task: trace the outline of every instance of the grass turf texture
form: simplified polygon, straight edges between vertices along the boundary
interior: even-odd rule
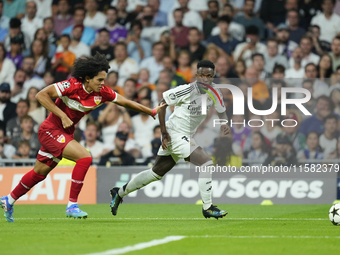
[[[332,225],[328,218],[328,211],[331,205],[275,205],[271,206],[251,205],[219,205],[218,207],[230,212],[225,218],[217,220],[203,218],[200,205],[156,204],[151,205],[139,204],[121,204],[117,217],[111,216],[108,203],[96,205],[85,205],[80,208],[89,214],[89,219],[71,219],[65,217],[65,205],[15,205],[14,210],[15,223],[7,223],[3,216],[0,221],[0,227],[1,255],[22,254],[28,255],[81,254],[94,253],[127,246],[175,235],[188,236],[181,240],[127,253],[128,254],[160,254],[164,255],[169,254],[256,254],[327,254],[331,252],[337,253],[340,227]]]

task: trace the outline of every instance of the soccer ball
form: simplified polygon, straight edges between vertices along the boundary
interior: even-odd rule
[[[340,203],[336,203],[338,204],[335,204],[330,208],[329,213],[329,218],[331,222],[335,225],[339,226],[340,224]]]

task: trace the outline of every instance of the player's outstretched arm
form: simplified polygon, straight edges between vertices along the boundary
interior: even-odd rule
[[[40,104],[48,110],[60,118],[61,118],[63,126],[65,129],[73,125],[73,123],[63,111],[58,107],[55,104],[52,100],[52,98],[57,98],[59,97],[54,85],[50,85],[45,88],[37,93],[36,98],[40,103]]]
[[[165,104],[162,104],[158,106],[153,109],[151,109],[142,105],[131,100],[129,100],[118,94],[117,95],[117,100],[113,103],[115,103],[128,109],[139,112],[143,112],[151,116],[155,119],[154,116],[158,114],[162,108],[163,106],[164,108]]]

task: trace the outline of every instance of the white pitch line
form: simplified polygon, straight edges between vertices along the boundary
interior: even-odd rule
[[[180,240],[186,237],[187,236],[168,236],[162,239],[156,239],[148,242],[140,243],[130,246],[126,246],[126,247],[108,250],[103,252],[87,254],[88,255],[113,255],[122,254],[133,251],[145,249],[150,247],[159,245],[171,242]]]
[[[340,236],[292,236],[288,235],[274,236],[270,235],[252,236],[242,236],[224,235],[197,235],[195,236],[187,236],[189,239],[189,237],[192,238],[292,238],[311,239],[339,239],[340,237]]]
[[[162,239],[156,239],[148,242],[140,243],[130,246],[125,246],[127,247],[113,249],[102,252],[87,254],[85,255],[115,255],[122,254],[133,251],[140,250],[167,243],[180,240],[186,238],[233,238],[246,239],[251,238],[251,239],[255,238],[266,239],[285,238],[298,239],[339,239],[340,236],[292,236],[288,235],[275,236],[271,235],[249,236],[244,236],[222,235],[193,235],[191,236],[168,236]]]
[[[270,220],[277,221],[275,220],[282,221],[326,221],[330,219],[324,218],[231,218],[227,217],[223,220],[259,220],[257,221],[266,220]],[[92,218],[90,217],[85,220],[208,220],[202,217],[200,218],[121,218],[117,217],[105,218]],[[39,219],[46,220],[72,220],[72,218],[68,218],[64,217],[66,218],[15,218],[15,220],[35,220]]]

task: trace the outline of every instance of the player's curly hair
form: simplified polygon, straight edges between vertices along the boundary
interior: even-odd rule
[[[96,76],[97,76],[99,72],[103,71],[107,72],[110,68],[110,66],[105,56],[97,52],[94,56],[88,57],[83,57],[76,59],[76,60],[73,66],[71,73],[72,76],[83,81],[84,81],[86,76],[87,76],[91,79]]]
[[[214,70],[215,70],[215,66],[211,61],[207,60],[202,60],[198,62],[197,65],[197,69],[202,68],[200,67],[205,68],[210,68]]]

